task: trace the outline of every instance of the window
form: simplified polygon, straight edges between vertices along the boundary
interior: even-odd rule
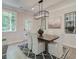
[[[30,31],[31,30],[32,22],[29,20],[25,20],[25,29],[26,31]]]
[[[16,29],[16,16],[15,12],[9,12],[3,11],[2,14],[2,32],[11,32],[9,31],[14,32]]]

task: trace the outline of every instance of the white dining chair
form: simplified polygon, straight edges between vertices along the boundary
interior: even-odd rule
[[[24,53],[28,53],[27,57],[28,56],[29,56],[32,50],[32,37],[30,32],[26,32],[28,33],[25,35],[25,39],[27,40],[26,44],[27,42],[27,49],[25,46],[23,49]]]
[[[36,55],[40,55],[38,54],[42,53],[43,59],[45,59],[44,55],[43,54],[44,50],[45,52],[45,42],[39,42],[38,39],[37,34],[33,33],[32,36],[32,51],[35,55],[35,59],[37,59],[36,56]]]
[[[63,54],[63,48],[62,44],[55,42],[51,43],[49,43],[48,46],[48,50],[49,54],[54,56],[58,58],[61,58]]]

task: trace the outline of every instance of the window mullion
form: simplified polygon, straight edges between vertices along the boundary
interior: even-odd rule
[[[10,31],[12,31],[12,26],[11,22],[12,18],[12,15],[10,13]]]

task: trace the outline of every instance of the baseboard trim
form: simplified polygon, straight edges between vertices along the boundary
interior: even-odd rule
[[[68,46],[73,48],[77,48],[76,47],[75,45],[71,45],[66,43],[63,43],[63,45]]]

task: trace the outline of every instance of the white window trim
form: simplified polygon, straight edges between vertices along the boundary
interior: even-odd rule
[[[17,13],[15,11],[3,11],[3,12],[7,12],[8,13],[12,12],[15,13],[16,16],[15,16],[15,30],[14,31],[11,30],[12,27],[11,27],[12,24],[11,24],[11,18],[10,18],[10,30],[7,31],[2,31],[2,32],[16,32]],[[10,16],[11,17],[11,16]]]

